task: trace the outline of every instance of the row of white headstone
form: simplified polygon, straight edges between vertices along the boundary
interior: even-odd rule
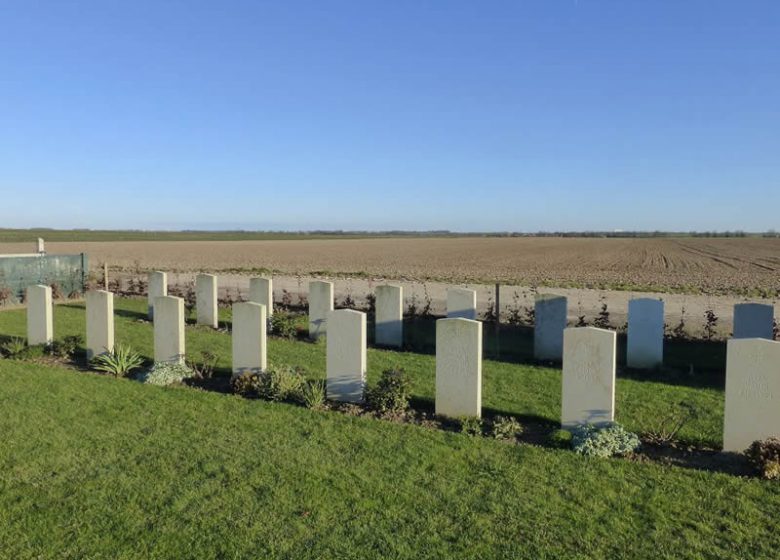
[[[662,300],[649,298],[639,298],[629,300],[626,363],[629,368],[652,369],[663,365],[664,343],[664,304]],[[567,298],[562,296],[541,295],[535,300],[534,341],[534,357],[539,360],[561,361],[563,357],[563,334],[567,324]],[[376,288],[376,319],[375,342],[379,346],[398,347],[403,346],[403,290],[401,286],[385,285]],[[774,321],[774,306],[754,303],[742,303],[734,306],[734,338],[758,338],[773,339]],[[327,314],[333,310],[334,292],[333,282],[314,281],[309,284],[309,330],[312,337],[316,338],[327,332]],[[475,290],[463,288],[452,288],[447,291],[447,318],[477,319],[477,294]]]
[[[742,451],[754,440],[780,434],[780,343],[761,338],[730,339],[727,348],[727,360],[724,449],[728,451]],[[561,423],[566,429],[583,424],[599,425],[613,422],[615,415],[616,332],[592,327],[561,328],[563,366]],[[312,282],[310,293],[310,324],[315,338],[327,334],[327,396],[331,401],[360,402],[363,398],[367,365],[366,314],[353,310],[333,310],[332,283]],[[473,319],[454,317],[436,321],[436,414],[452,416],[481,416],[482,356],[482,323]],[[254,279],[252,296],[271,305],[252,301],[233,304],[232,373],[259,372],[267,369],[267,316],[272,307],[270,279]],[[150,299],[150,312],[154,321],[154,358],[156,362],[182,362],[185,354],[184,299],[162,295]],[[87,358],[112,350],[114,345],[113,293],[96,289],[87,293]],[[28,340],[30,344],[48,344],[53,340],[51,287],[39,285],[27,289]],[[377,317],[381,306],[391,304],[395,312],[401,287],[387,286],[377,290]],[[197,293],[215,294],[211,286]]]

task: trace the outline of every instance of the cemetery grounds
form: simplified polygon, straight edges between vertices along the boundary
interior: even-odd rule
[[[162,388],[88,372],[78,357],[29,356],[23,360],[0,359],[0,463],[0,557],[15,558],[423,558],[776,558],[780,540],[777,524],[780,501],[779,485],[754,477],[742,458],[720,455],[723,415],[723,343],[683,342],[668,345],[668,365],[660,372],[638,373],[618,368],[616,420],[644,437],[645,449],[632,458],[600,459],[575,455],[560,431],[560,367],[532,362],[526,331],[508,328],[501,339],[486,340],[483,376],[483,413],[487,420],[500,414],[516,417],[526,429],[516,443],[462,432],[457,425],[438,422],[433,416],[434,358],[426,341],[432,326],[421,320],[405,325],[411,348],[403,352],[368,349],[368,384],[374,385],[383,369],[403,368],[412,381],[413,421],[379,417],[359,406],[317,411],[291,404],[228,395],[230,368],[230,309],[222,308],[220,330],[187,324],[187,357],[197,363],[205,351],[216,357],[214,375],[186,386]],[[116,339],[151,358],[153,342],[144,298],[116,298]],[[325,344],[269,336],[269,364],[302,366],[308,378],[324,378]],[[54,306],[55,338],[84,334],[84,303],[69,301]],[[6,337],[25,336],[24,309],[0,311],[0,332]],[[692,408],[697,410],[663,446],[651,443],[664,435],[664,422]],[[517,349],[495,360],[497,344]]]
[[[742,459],[718,454],[722,436],[725,347],[721,340],[668,342],[665,370],[642,374],[618,366],[616,420],[643,437],[643,450],[631,459],[598,459],[574,455],[560,431],[560,367],[532,361],[528,333],[520,326],[504,326],[497,337],[486,327],[482,409],[487,423],[498,415],[514,416],[525,428],[517,443],[462,433],[456,423],[444,424],[433,417],[434,369],[431,321],[406,321],[407,352],[368,349],[368,384],[374,385],[385,368],[403,368],[412,380],[412,412],[407,419],[381,418],[361,407],[314,411],[295,404],[243,398],[229,395],[230,309],[221,309],[222,331],[187,325],[187,358],[197,362],[207,351],[217,359],[213,376],[181,387],[160,388],[87,372],[80,357],[33,356],[23,360],[0,359],[0,462],[0,557],[17,558],[195,558],[405,558],[410,557],[549,558],[778,558],[780,493],[776,484],[756,478]],[[105,261],[112,277],[126,280],[153,268],[171,270],[183,289],[197,271],[217,272],[230,290],[231,280],[268,272],[292,293],[310,277],[335,279],[338,301],[353,295],[358,301],[385,277],[431,293],[434,305],[449,284],[492,286],[494,282],[561,293],[592,318],[605,302],[620,323],[623,303],[636,292],[660,293],[672,313],[685,306],[691,318],[715,308],[724,320],[734,302],[778,297],[778,239],[609,239],[325,236],[248,236],[244,234],[130,234],[118,241],[115,233],[47,234],[50,253],[89,252],[96,274]],[[152,359],[152,327],[145,319],[146,300],[125,297],[116,299],[116,339]],[[302,367],[310,380],[324,378],[325,345],[271,336],[268,363]],[[84,335],[84,303],[69,301],[55,306],[55,336]],[[6,338],[25,335],[24,309],[0,310],[0,334]],[[0,253],[25,252],[29,247],[3,232]],[[501,296],[505,306],[513,299],[511,290]],[[668,433],[683,418],[679,431]]]

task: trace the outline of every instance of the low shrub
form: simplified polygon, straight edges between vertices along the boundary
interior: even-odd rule
[[[258,376],[259,383],[256,388],[257,395],[262,398],[273,401],[281,401],[294,399],[298,395],[305,380],[299,369],[287,366],[278,366],[269,368]]]
[[[572,443],[574,451],[582,455],[600,457],[610,457],[627,455],[637,450],[640,445],[639,437],[635,434],[626,430],[619,424],[615,423],[604,427],[597,427],[589,424],[572,430]]]
[[[232,381],[232,386],[234,393],[246,396],[254,396],[272,401],[301,400],[302,389],[305,382],[305,378],[300,369],[286,366],[270,367],[262,372],[248,372],[235,377]]]
[[[572,449],[572,434],[567,430],[559,429],[552,432],[549,436],[549,442],[552,447],[560,449]]]
[[[27,344],[25,339],[18,337],[14,337],[0,344],[0,353],[5,357],[12,359],[22,359],[27,348]]]
[[[519,421],[517,421],[514,417],[500,416],[496,416],[493,420],[490,429],[490,433],[493,438],[503,440],[513,440],[522,434],[523,428]]]
[[[232,378],[231,382],[231,386],[233,393],[243,396],[255,396],[256,392],[255,388],[259,383],[258,378],[260,373],[246,372]]]
[[[371,388],[367,391],[366,398],[369,407],[381,414],[388,414],[397,415],[402,414],[408,409],[411,396],[411,382],[403,369],[389,369],[383,371],[379,381],[375,387]]]
[[[472,436],[480,436],[483,432],[483,425],[481,419],[473,416],[467,416],[465,417],[458,418],[460,432]]]
[[[128,346],[119,344],[112,351],[95,357],[91,362],[93,369],[108,373],[117,377],[125,377],[143,364],[143,359],[140,354],[134,351]]]
[[[291,339],[295,338],[297,334],[296,316],[292,314],[283,312],[275,312],[270,319],[270,334],[281,337]]]
[[[71,358],[84,344],[84,340],[82,336],[78,335],[70,335],[54,341],[48,346],[48,353],[54,356],[62,358]]]
[[[758,440],[753,442],[745,452],[749,462],[760,476],[765,479],[770,480],[780,479],[780,438],[775,437],[771,437],[764,440]]]
[[[311,381],[304,381],[300,388],[298,395],[299,402],[308,408],[314,410],[321,410],[325,408],[326,399],[325,384],[323,380],[315,380]]]
[[[164,386],[182,382],[183,380],[193,376],[193,372],[190,368],[183,364],[179,363],[157,362],[149,369],[137,376],[138,381],[147,384]]]

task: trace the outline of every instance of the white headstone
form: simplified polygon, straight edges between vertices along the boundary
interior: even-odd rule
[[[376,315],[375,344],[384,346],[400,348],[403,344],[403,290],[401,286],[391,285],[383,285],[376,288]]]
[[[37,238],[37,252],[43,254],[41,253],[45,253],[45,246],[44,239],[42,238]]]
[[[185,356],[185,336],[184,301],[181,297],[163,296],[155,299],[154,304],[154,362],[160,362],[183,363]]]
[[[475,290],[463,288],[449,288],[447,291],[447,318],[463,318],[473,320],[477,320],[477,295]]]
[[[664,316],[664,304],[662,300],[647,298],[629,300],[628,311],[627,356],[627,366],[632,368],[651,369],[662,366],[663,360]]]
[[[539,295],[535,302],[534,351],[535,359],[544,360],[561,361],[563,354],[563,332],[566,327],[567,319],[567,297],[548,295]]]
[[[258,373],[265,370],[267,366],[267,341],[266,336],[267,322],[265,305],[251,302],[233,304],[232,311],[232,372],[234,377],[247,372]]]
[[[167,296],[167,273],[159,271],[155,271],[148,274],[148,316],[151,321],[154,317],[154,302],[157,297]]]
[[[755,338],[753,339],[730,339],[727,344],[726,387],[723,444],[724,451],[735,452],[744,452],[753,441],[780,435],[780,342]]]
[[[753,303],[743,303],[734,305],[733,332],[733,338],[737,339],[752,338],[761,338],[771,340],[773,339],[774,305]]]
[[[88,360],[105,353],[111,353],[114,348],[114,294],[104,290],[91,290],[86,293],[86,352]]]
[[[329,313],[333,310],[334,286],[332,282],[320,281],[311,281],[309,284],[309,295],[308,299],[309,315],[309,334],[310,338],[315,339],[327,334],[327,322]]]
[[[452,417],[466,416],[481,417],[482,355],[482,322],[461,318],[448,318],[436,320],[436,379],[435,410],[436,414]]]
[[[268,319],[273,316],[273,282],[271,278],[259,277],[250,279],[249,297],[249,301],[263,305],[266,307]]]
[[[218,293],[217,276],[209,274],[198,274],[196,277],[196,294],[197,324],[207,325],[214,328],[218,328]]]
[[[563,428],[571,428],[579,425],[590,424],[601,426],[614,422],[615,383],[616,373],[616,332],[593,327],[565,328],[564,339],[562,385],[562,408],[561,423]]]
[[[29,345],[50,344],[53,340],[53,315],[52,292],[51,287],[44,285],[34,285],[27,288],[26,292],[27,314],[27,337]]]
[[[326,367],[327,371],[327,398],[334,401],[359,403],[363,401],[364,395],[367,362],[366,353],[366,313],[348,309],[330,311],[328,318],[327,347]]]

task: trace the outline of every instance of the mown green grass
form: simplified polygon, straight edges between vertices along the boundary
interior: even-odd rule
[[[707,386],[692,386],[652,381],[653,373],[643,377],[618,378],[616,392],[617,420],[630,429],[639,432],[651,431],[676,403],[683,401],[695,406],[701,415],[684,426],[679,435],[682,440],[693,444],[716,447],[722,442],[723,389]],[[561,378],[559,369],[532,365],[485,360],[483,366],[483,405],[488,413],[511,414],[556,424],[560,418]],[[427,354],[368,349],[368,382],[374,383],[385,368],[398,367],[404,368],[412,380],[415,401],[422,406],[432,406],[435,389],[435,356]],[[129,345],[150,359],[153,354],[153,326],[146,321],[146,301],[138,299],[117,299],[115,303],[116,315],[116,341]],[[325,344],[273,338],[269,339],[268,355],[269,363],[303,366],[312,378],[325,378]],[[186,336],[187,356],[197,361],[201,351],[206,350],[218,355],[218,366],[225,375],[230,371],[231,341],[229,333],[196,326],[188,326]],[[54,321],[55,337],[85,333],[83,304],[55,305]],[[25,310],[19,309],[0,313],[0,334],[8,336],[25,336]],[[229,310],[221,310],[221,318],[227,322],[230,318]]]
[[[42,365],[4,360],[0,370],[0,558],[17,558],[729,558],[775,558],[780,536],[775,527],[780,495],[777,484],[720,474],[618,460],[583,459],[569,451],[513,445],[453,433],[216,394],[184,388],[165,389]]]
[[[776,529],[780,486],[757,479],[622,460],[586,459],[566,450],[505,443],[438,430],[182,388],[162,388],[36,363],[0,359],[0,558],[627,558],[776,558],[780,537]],[[557,420],[560,377],[557,369],[493,362],[485,363],[485,403],[493,409]],[[689,397],[714,410],[689,430],[690,437],[719,440],[721,395],[717,390],[620,379],[618,389],[619,419],[634,428],[648,424],[672,398]],[[401,364],[412,375],[416,396],[430,400],[433,389],[433,356],[369,350],[370,380],[384,367]],[[268,348],[271,362],[305,364],[313,377],[324,374],[324,345],[272,339]],[[144,302],[117,299],[117,338],[151,354],[151,325],[138,321]],[[219,353],[222,367],[228,367],[229,335],[188,326],[188,352],[194,355],[203,347]],[[83,330],[83,309],[57,305],[54,319],[58,337]],[[23,311],[0,312],[0,334],[24,335]]]

